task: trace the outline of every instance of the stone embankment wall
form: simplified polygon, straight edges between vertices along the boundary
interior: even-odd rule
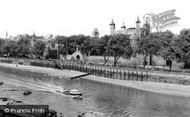
[[[107,68],[102,66],[84,65],[75,63],[65,62],[58,62],[39,60],[20,59],[12,59],[4,58],[0,58],[0,62],[5,63],[15,64],[26,65],[36,66],[45,67],[62,69],[66,69],[84,72],[89,73],[96,76],[104,77],[112,79],[125,80],[137,81],[146,82],[155,82],[170,83],[175,84],[190,85],[190,76],[180,75],[168,74],[154,73],[150,71],[150,72],[135,71],[129,70],[121,70],[117,68]]]

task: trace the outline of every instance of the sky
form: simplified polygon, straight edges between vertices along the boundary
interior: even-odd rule
[[[69,36],[74,35],[82,34],[91,36],[93,28],[97,28],[101,36],[108,35],[110,34],[110,25],[112,18],[116,25],[116,29],[120,29],[124,21],[126,28],[134,27],[138,16],[141,22],[142,26],[144,22],[143,17],[145,14],[153,12],[153,13],[158,14],[165,11],[170,10],[176,9],[175,15],[182,19],[178,21],[179,25],[168,29],[177,34],[184,28],[190,28],[190,18],[188,12],[190,9],[188,0],[127,0],[0,0],[0,37],[5,37],[7,31],[9,35],[15,36],[19,34],[28,34],[30,35],[34,33],[39,36],[48,34]]]

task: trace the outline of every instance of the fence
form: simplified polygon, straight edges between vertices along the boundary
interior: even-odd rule
[[[20,64],[27,65],[44,67],[55,68],[70,70],[73,70],[82,72],[91,73],[92,75],[109,78],[112,79],[125,80],[136,81],[153,82],[157,82],[170,83],[177,84],[190,85],[190,81],[188,80],[180,79],[174,79],[165,77],[151,76],[146,72],[132,71],[122,70],[115,68],[107,68],[102,66],[98,67],[96,66],[77,64],[78,63],[61,62],[61,63],[49,61],[39,60],[19,59],[19,60],[4,58],[0,58],[0,62],[5,63],[11,63],[16,64],[14,63]],[[27,63],[27,64],[24,63],[28,62]],[[16,61],[18,62],[15,62]]]

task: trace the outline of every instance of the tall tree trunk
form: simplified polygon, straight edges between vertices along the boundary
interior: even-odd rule
[[[172,65],[170,63],[169,67],[169,71],[171,71]]]
[[[117,56],[114,56],[114,68],[116,66],[117,62],[121,56],[122,54],[118,56],[118,59]]]
[[[105,66],[108,61],[109,59],[109,55],[106,60],[106,55],[104,55],[104,64]]]
[[[171,71],[172,66],[172,62],[169,58],[169,71]]]
[[[150,62],[150,66],[152,66],[152,54],[150,52],[150,61],[149,59]]]
[[[143,67],[145,70],[145,67],[147,63],[146,59],[148,55],[146,55],[148,54],[144,55],[143,62]]]

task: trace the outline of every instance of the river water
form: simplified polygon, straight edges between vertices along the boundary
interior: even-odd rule
[[[143,91],[131,88],[125,87],[104,83],[92,81],[84,79],[76,80],[70,80],[56,76],[50,76],[46,74],[29,72],[7,68],[2,68],[1,66],[0,70],[1,76],[1,80],[5,80],[9,82],[2,86],[0,96],[6,97],[5,96],[23,101],[30,104],[45,104],[49,105],[49,108],[63,114],[68,117],[76,117],[79,112],[85,112],[92,111],[104,113],[104,117],[166,117],[190,117],[190,97],[183,97],[160,94]],[[68,96],[63,95],[55,92],[60,89],[60,87],[70,89],[77,89],[84,93],[84,100],[76,100]],[[22,94],[24,89],[28,89],[32,90],[32,94],[28,96],[23,96]],[[4,90],[10,88],[19,89],[18,91],[14,91]]]

